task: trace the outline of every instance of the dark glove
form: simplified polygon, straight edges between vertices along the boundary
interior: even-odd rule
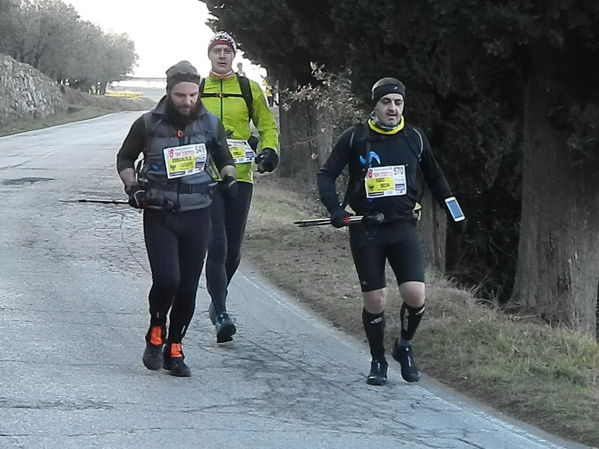
[[[258,167],[258,172],[262,173],[267,172],[272,172],[277,166],[279,161],[279,157],[277,153],[273,149],[269,148],[264,148],[260,154],[256,156],[255,161]]]
[[[455,232],[459,234],[465,234],[467,230],[468,226],[467,225],[468,220],[466,218],[460,221],[457,222],[453,221],[450,217],[450,225]]]
[[[129,198],[128,202],[130,206],[139,209],[143,209],[145,206],[145,195],[146,193],[142,186],[138,184],[133,184],[135,185],[130,186],[126,193],[128,194]]]
[[[349,218],[351,215],[346,211],[340,207],[333,211],[330,215],[330,220],[332,225],[336,228],[340,228],[349,225]]]
[[[236,180],[233,176],[227,175],[222,178],[222,179],[218,184],[218,188],[222,195],[228,197],[236,197],[238,189],[238,184]]]

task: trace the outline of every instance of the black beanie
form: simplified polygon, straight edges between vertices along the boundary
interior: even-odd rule
[[[196,69],[189,61],[184,60],[177,63],[171,67],[166,71],[167,79],[167,87],[166,85],[167,92],[171,88],[176,84],[182,82],[189,82],[194,83],[200,85],[201,78]]]
[[[385,77],[378,80],[372,87],[371,93],[371,97],[373,105],[375,104],[384,96],[391,93],[396,93],[401,94],[405,100],[405,87],[403,83],[395,78],[389,77]]]

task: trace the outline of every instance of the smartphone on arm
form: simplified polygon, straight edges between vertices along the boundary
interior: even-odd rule
[[[455,223],[464,220],[465,216],[456,198],[454,197],[449,197],[445,199],[446,207]]]

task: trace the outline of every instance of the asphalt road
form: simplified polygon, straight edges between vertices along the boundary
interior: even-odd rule
[[[370,357],[364,344],[334,330],[292,298],[275,289],[244,264],[230,290],[230,309],[237,318],[239,332],[232,344],[218,348],[206,311],[208,302],[203,283],[199,290],[197,313],[183,343],[192,378],[175,378],[162,371],[147,371],[140,362],[147,325],[147,293],[151,282],[141,234],[141,214],[125,206],[62,202],[84,198],[124,198],[114,165],[116,152],[138,112],[134,111],[0,139],[0,364],[0,448],[228,448],[309,448],[504,449],[581,448],[505,419],[438,388],[429,380],[413,386],[401,381],[397,367],[392,364],[387,387],[368,387],[365,382]]]

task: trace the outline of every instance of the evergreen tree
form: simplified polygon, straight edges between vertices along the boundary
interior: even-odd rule
[[[558,321],[591,335],[596,333],[597,293],[599,281],[599,187],[596,172],[598,160],[599,91],[595,82],[599,74],[599,4],[592,0],[466,1],[462,0],[394,1],[299,2],[294,0],[253,3],[225,0],[206,2],[215,19],[211,25],[234,32],[246,48],[249,57],[275,71],[279,78],[304,83],[310,79],[305,65],[309,60],[323,63],[334,70],[347,65],[355,93],[366,98],[370,85],[381,76],[395,75],[408,85],[406,115],[409,121],[424,127],[466,208],[473,228],[469,238],[451,252],[450,259],[468,263],[470,271],[463,274],[478,282],[496,278],[489,287],[505,297],[510,293],[511,278],[518,267],[512,302],[552,322]]]

